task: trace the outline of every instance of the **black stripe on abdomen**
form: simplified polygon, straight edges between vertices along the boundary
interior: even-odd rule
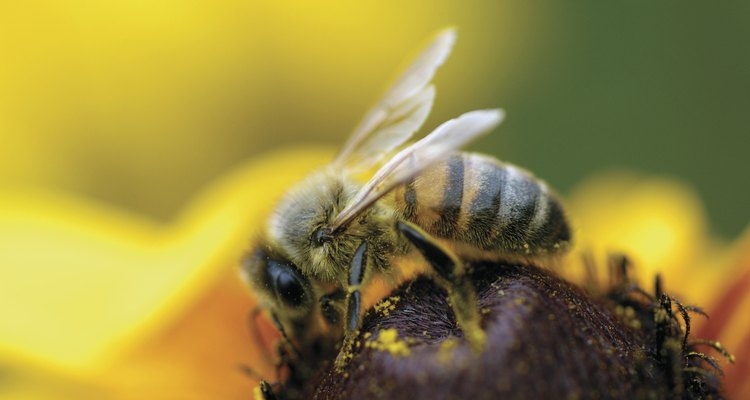
[[[570,241],[571,236],[568,224],[559,200],[552,196],[548,197],[548,211],[544,222],[529,240],[531,245],[552,251],[555,250],[555,245]]]
[[[440,204],[440,209],[436,210],[440,216],[433,229],[438,236],[447,237],[456,237],[456,229],[460,214],[463,199],[465,166],[464,168],[464,157],[460,154],[456,154],[447,159],[445,166],[446,170],[446,178],[443,193],[443,197]]]
[[[518,170],[511,171],[505,170],[509,177],[505,180],[502,188],[501,205],[498,214],[500,231],[497,236],[497,242],[503,249],[514,251],[522,251],[532,221],[537,210],[538,199],[541,194],[540,186],[533,178]]]
[[[465,234],[468,236],[468,241],[477,244],[483,249],[489,249],[497,246],[493,236],[497,230],[498,220],[498,212],[500,207],[502,195],[502,189],[506,177],[506,173],[505,169],[498,165],[488,162],[484,162],[482,166],[477,165],[475,168],[482,171],[481,176],[475,176],[475,182],[469,182],[476,186],[477,193],[466,211],[468,214],[468,223]]]

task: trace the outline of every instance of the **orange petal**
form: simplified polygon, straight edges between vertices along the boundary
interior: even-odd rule
[[[716,287],[716,297],[714,302],[707,308],[710,318],[701,325],[697,333],[697,337],[719,340],[735,358],[735,364],[722,363],[726,376],[725,382],[728,398],[750,398],[750,339],[750,229],[737,244],[732,268],[723,276],[724,287]]]

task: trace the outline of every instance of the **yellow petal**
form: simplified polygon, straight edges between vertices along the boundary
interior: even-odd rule
[[[707,234],[703,208],[699,198],[689,186],[673,179],[640,176],[632,173],[612,172],[597,175],[581,183],[570,196],[568,207],[576,236],[574,257],[580,256],[581,252],[591,252],[595,257],[599,279],[604,283],[608,276],[606,256],[610,254],[626,254],[633,262],[635,276],[644,287],[651,289],[654,275],[661,273],[670,292],[689,296],[689,301],[701,301],[711,294],[692,284],[698,275],[712,282],[719,279],[719,273],[714,273],[716,260],[711,260],[709,255],[721,254],[722,246],[712,241]],[[582,280],[583,268],[570,267],[568,273],[578,281]],[[570,260],[574,266],[579,260]],[[704,280],[702,286],[710,283]]]
[[[252,235],[262,224],[265,213],[278,195],[310,169],[327,161],[330,152],[308,148],[303,151],[292,150],[264,157],[232,173],[209,188],[193,202],[174,224],[162,226],[124,212],[82,200],[56,195],[19,195],[5,194],[0,197],[0,283],[0,353],[0,357],[24,368],[50,372],[73,379],[86,379],[115,364],[126,354],[173,323],[228,274],[234,274],[240,258],[250,242]]]

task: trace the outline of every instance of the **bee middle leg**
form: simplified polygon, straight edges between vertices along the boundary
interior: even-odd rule
[[[449,250],[440,245],[438,241],[418,227],[410,223],[399,221],[396,225],[397,230],[401,232],[419,251],[437,274],[435,281],[448,292],[452,308],[456,317],[457,322],[469,344],[476,353],[484,350],[486,341],[486,335],[480,324],[481,320],[478,308],[478,303],[474,288],[466,275],[466,271],[462,262]]]
[[[346,361],[346,349],[350,349],[354,342],[355,336],[359,327],[360,321],[361,296],[360,287],[364,278],[367,260],[366,258],[367,242],[363,241],[356,249],[350,265],[347,289],[346,290],[346,305],[344,325],[344,338],[341,346],[341,350],[334,363],[337,370],[342,371]]]
[[[286,331],[283,325],[276,314],[273,311],[271,314],[271,319],[274,325],[280,334],[281,336],[281,343],[289,348],[294,356],[298,358],[301,356],[301,352],[299,350],[290,339],[286,332]]]
[[[259,384],[258,389],[260,393],[260,396],[255,396],[265,400],[277,400],[276,392],[274,392],[272,384],[271,384],[264,380],[260,380]]]
[[[356,250],[350,266],[347,293],[347,306],[345,324],[345,332],[347,337],[359,328],[359,314],[361,303],[361,294],[359,289],[365,274],[366,264],[366,258],[367,242],[362,242]]]

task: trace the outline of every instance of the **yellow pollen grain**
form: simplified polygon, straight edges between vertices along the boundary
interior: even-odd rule
[[[341,350],[334,363],[337,372],[342,372],[347,363],[353,359],[353,348],[357,347],[358,349],[361,345],[360,342],[354,339],[358,336],[359,330],[355,331],[353,336],[345,338]]]
[[[458,345],[459,342],[454,337],[450,337],[441,343],[437,355],[439,361],[443,364],[448,364],[451,360],[455,349]]]
[[[655,311],[654,316],[654,320],[657,324],[658,323],[664,322],[669,320],[669,316],[665,310],[660,308]]]
[[[394,310],[396,305],[400,300],[400,296],[392,296],[387,298],[375,305],[375,311],[388,318],[390,312]]]
[[[626,307],[618,306],[615,310],[616,314],[622,319],[625,324],[635,329],[641,329],[641,323],[636,314],[634,309],[631,307]]]
[[[386,351],[395,356],[408,356],[411,352],[406,342],[407,341],[398,340],[398,330],[390,328],[392,329],[384,329],[380,331],[378,336],[376,339],[366,342],[364,346],[382,351]]]

